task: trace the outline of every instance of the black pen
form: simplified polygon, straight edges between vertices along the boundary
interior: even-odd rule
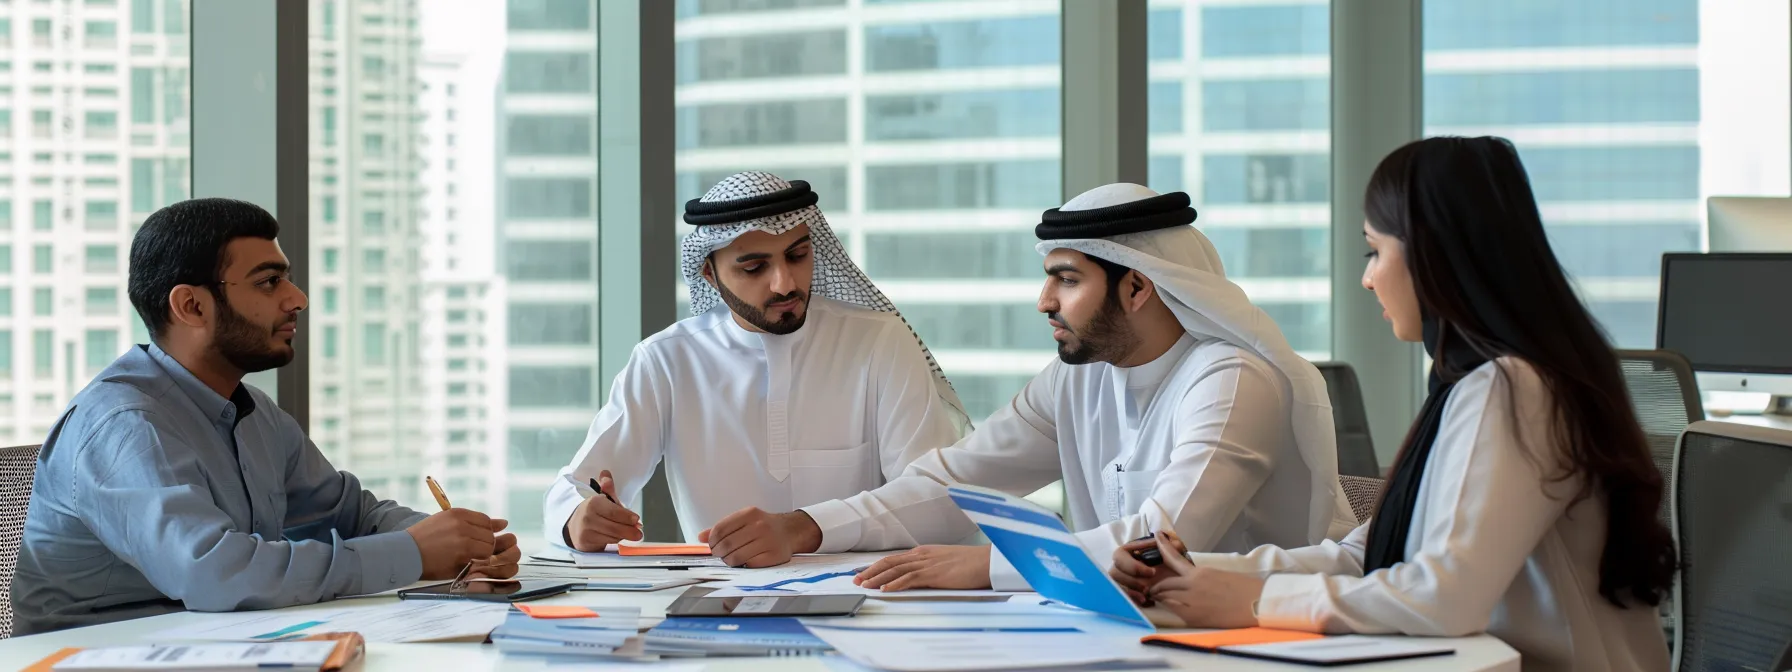
[[[589,480],[589,484],[592,489],[599,494],[604,496],[612,502],[612,503],[619,504],[611,494],[606,492],[602,489],[598,480],[594,478]]]

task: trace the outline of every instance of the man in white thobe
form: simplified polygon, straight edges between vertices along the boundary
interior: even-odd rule
[[[931,355],[891,304],[854,264],[831,232],[808,185],[756,171],[732,175],[686,206],[685,221],[697,227],[682,243],[682,266],[694,315],[638,343],[592,424],[582,447],[546,493],[544,511],[548,541],[583,551],[601,551],[609,544],[641,538],[638,516],[618,502],[634,504],[660,460],[664,462],[685,539],[706,541],[729,565],[759,567],[782,563],[845,522],[806,512],[802,508],[882,486],[925,452],[955,442],[966,425],[962,407]]]
[[[1192,223],[1196,216],[1185,193],[1159,194],[1136,184],[1098,187],[1045,214],[1036,231],[1047,277],[1037,308],[1049,318],[1060,355],[1016,397],[960,442],[918,458],[896,480],[867,493],[809,507],[820,519],[854,521],[825,531],[819,551],[871,550],[956,542],[970,527],[947,497],[944,484],[966,483],[1023,495],[1062,478],[1071,526],[1096,560],[1108,563],[1116,546],[1161,530],[1173,530],[1193,549],[1245,551],[1257,545],[1339,538],[1356,524],[1337,484],[1334,428],[1323,380],[1312,365],[1294,353],[1273,321],[1224,276],[1219,255]],[[923,587],[1025,589],[1017,572],[988,546],[926,546],[882,560],[859,575],[860,585],[895,590]]]

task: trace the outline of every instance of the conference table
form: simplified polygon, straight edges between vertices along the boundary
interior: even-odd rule
[[[606,659],[505,655],[489,644],[459,643],[402,644],[370,643],[361,669],[370,672],[425,670],[568,670],[568,662],[604,663]],[[153,633],[214,618],[204,613],[183,612],[0,641],[0,670],[18,670],[62,648],[156,643],[145,639]],[[1309,670],[1314,668],[1140,645],[1141,629],[1086,614],[1067,611],[1061,614],[999,616],[1001,627],[1073,626],[1109,641],[1116,648],[1147,649],[1162,656],[1172,668],[1226,672]],[[1450,643],[1456,650],[1455,655],[1341,668],[1399,672],[1443,670],[1519,671],[1519,654],[1495,638],[1484,635],[1433,641]],[[648,672],[657,668],[715,671],[815,671],[844,669],[825,657],[787,658],[783,657],[674,659],[648,664],[622,663],[629,670]],[[533,604],[640,607],[643,617],[663,617],[666,607],[686,588],[675,588],[649,593],[613,592],[574,592],[538,601]],[[870,599],[851,625],[885,627],[963,627],[991,625],[991,616],[911,615],[878,614],[886,603]],[[341,609],[343,602],[288,608],[292,611]],[[392,597],[353,598],[352,603],[373,605],[398,601]]]

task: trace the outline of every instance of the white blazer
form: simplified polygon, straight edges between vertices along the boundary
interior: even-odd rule
[[[1364,577],[1362,569],[1369,525],[1362,524],[1342,541],[1291,550],[1265,546],[1243,555],[1190,553],[1196,565],[1268,577],[1258,605],[1260,623],[1266,627],[1312,631],[1451,636],[1487,632],[1520,652],[1524,670],[1624,671],[1669,669],[1669,658],[1656,607],[1638,604],[1619,609],[1599,594],[1599,567],[1605,541],[1606,511],[1603,499],[1595,495],[1571,506],[1579,481],[1552,481],[1548,476],[1561,474],[1560,447],[1550,434],[1550,395],[1535,371],[1521,360],[1506,358],[1479,367],[1458,383],[1449,399],[1424,476],[1404,562]]]

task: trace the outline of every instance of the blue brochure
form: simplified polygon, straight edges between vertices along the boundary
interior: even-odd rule
[[[1023,499],[988,489],[954,485],[948,488],[950,497],[970,519],[979,526],[995,547],[1019,572],[1036,592],[1052,600],[1146,628],[1152,628],[1150,621],[1088,554],[1061,520],[1054,514]]]

